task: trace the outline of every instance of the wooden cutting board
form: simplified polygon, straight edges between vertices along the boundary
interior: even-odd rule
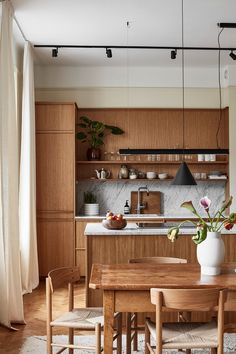
[[[141,205],[146,203],[146,207],[139,212],[142,214],[161,214],[161,192],[157,191],[150,191],[148,196],[145,191],[141,192],[140,193],[140,201]],[[131,214],[136,214],[137,212],[138,192],[136,191],[132,191],[131,194]]]

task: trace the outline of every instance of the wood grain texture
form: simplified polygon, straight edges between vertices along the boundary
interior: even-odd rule
[[[185,133],[184,141],[185,139],[185,148],[229,148],[229,127],[228,112],[228,108],[225,108],[222,112],[221,117],[219,109],[185,109],[185,125],[184,127]],[[217,134],[218,124],[219,126],[218,143],[216,138]]]
[[[58,103],[36,102],[36,132],[42,131],[46,132],[49,131],[68,131],[75,132],[75,121],[76,113],[77,109],[75,103],[69,103],[61,104],[63,103]]]
[[[76,251],[76,255],[75,259],[76,265],[80,267],[80,272],[81,276],[85,276],[86,272],[85,266],[86,250],[86,240],[84,234],[84,232],[87,222],[83,221],[76,221],[76,241],[75,245]]]
[[[46,276],[50,270],[57,267],[70,266],[74,266],[74,248],[75,242],[74,238],[75,192],[75,127],[77,108],[75,104],[55,103],[36,103],[36,176],[37,230],[39,265],[39,270],[40,276]]]
[[[74,134],[68,133],[59,134],[53,133],[48,134],[37,134],[36,139],[36,170],[37,192],[37,210],[44,211],[74,211],[74,186],[75,182],[74,161],[75,156],[74,155]]]
[[[196,253],[196,245],[191,241],[191,236],[183,235],[174,243],[170,242],[165,235],[155,236],[148,236],[87,236],[87,282],[86,286],[87,300],[89,305],[101,306],[102,302],[102,291],[98,290],[94,291],[88,287],[91,272],[92,264],[104,264],[111,265],[128,263],[129,259],[133,258],[152,257],[158,256],[163,257],[174,257],[187,259],[188,263],[197,264]],[[225,262],[236,262],[236,239],[235,235],[223,235],[226,251]],[[227,313],[226,317],[228,321],[236,320],[234,313]],[[198,320],[202,319],[197,316],[196,314],[195,319]],[[186,270],[189,266],[187,263]],[[189,278],[187,274],[185,278]]]
[[[156,109],[158,108],[149,109],[145,108],[141,109],[131,109],[115,108],[113,109],[79,109],[78,117],[85,115],[92,119],[102,121],[108,124],[117,125],[125,131],[125,134],[118,136],[109,135],[105,140],[105,144],[102,149],[115,152],[121,148],[179,148],[183,147],[183,126],[182,109]],[[192,148],[200,147],[205,148],[216,148],[216,133],[219,121],[219,109],[186,109],[185,118],[185,138],[184,136],[185,147]],[[228,110],[227,108],[222,111],[222,116],[219,134],[219,142],[221,147],[228,147]],[[78,150],[78,158],[82,160],[86,160],[86,155],[87,145],[79,143],[77,144]]]
[[[61,220],[59,219],[55,221],[47,220],[38,220],[37,224],[38,246],[39,268],[39,272],[40,276],[47,276],[49,271],[55,268],[70,266],[74,266],[74,221],[69,220],[67,221],[63,219]]]
[[[146,206],[145,207],[145,208],[141,210],[140,214],[161,214],[161,192],[157,191],[149,191],[149,192],[148,196],[146,192],[142,191],[141,193],[140,191],[140,203]],[[133,214],[137,213],[138,196],[138,192],[132,190],[131,195],[131,213]]]

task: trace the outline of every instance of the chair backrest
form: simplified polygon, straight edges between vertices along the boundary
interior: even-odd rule
[[[148,263],[152,264],[152,263],[156,264],[173,263],[187,263],[187,260],[185,259],[170,257],[145,257],[141,258],[137,258],[131,259],[130,258],[129,263]]]
[[[224,296],[222,298],[223,304],[226,300],[227,289],[218,288],[209,288],[187,289],[172,289],[153,288],[151,291],[151,302],[156,305],[160,308],[165,308],[186,311],[201,311],[212,310],[218,307],[219,303],[220,293]]]
[[[70,283],[72,284],[79,281],[80,279],[80,272],[79,267],[67,267],[65,268],[58,268],[53,270],[48,273],[48,280],[50,284],[51,290],[52,292],[57,288]]]
[[[162,354],[162,310],[165,308],[171,309],[173,312],[173,309],[180,311],[199,311],[218,310],[218,318],[217,325],[218,329],[217,338],[219,354],[223,352],[223,345],[224,323],[224,304],[226,300],[227,296],[227,290],[220,288],[209,288],[187,289],[172,289],[152,288],[151,291],[151,302],[156,305],[156,354]]]

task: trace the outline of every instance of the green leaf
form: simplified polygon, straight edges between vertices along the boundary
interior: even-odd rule
[[[196,213],[196,209],[194,207],[192,203],[192,201],[188,201],[183,203],[182,202],[181,207],[185,208],[189,210],[193,213],[195,214]]]
[[[85,116],[81,116],[80,119],[81,120],[88,124],[90,124],[92,122],[89,118]]]
[[[170,241],[173,242],[178,238],[179,234],[179,227],[175,226],[177,227],[173,227],[168,230],[167,236]]]
[[[222,212],[229,207],[232,203],[232,201],[233,197],[231,195],[230,198],[228,200],[224,201],[221,208],[221,212]]]
[[[198,230],[197,229],[197,234],[192,237],[192,239],[195,244],[199,244],[205,240],[207,236],[207,225],[205,224],[200,226],[202,227]]]
[[[124,132],[121,128],[114,126],[109,125],[105,125],[105,128],[111,130],[111,133],[114,135],[120,135],[124,133]]]
[[[87,125],[83,123],[80,123],[76,125],[78,125],[78,126],[83,128],[87,128]]]
[[[76,135],[77,139],[82,140],[83,140],[87,138],[87,135],[83,132],[78,132]]]

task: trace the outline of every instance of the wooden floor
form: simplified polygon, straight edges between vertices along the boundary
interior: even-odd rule
[[[24,303],[25,317],[26,325],[12,325],[18,329],[18,331],[15,331],[0,327],[0,354],[18,354],[23,343],[26,338],[31,336],[38,335],[46,335],[46,325],[45,288],[45,283],[46,282],[42,281],[37,289],[36,289],[30,294],[24,295]],[[62,289],[55,295],[55,314],[65,309],[66,307],[65,299],[66,297],[66,290]],[[76,291],[76,306],[85,306],[85,287],[83,282]],[[55,330],[54,334],[59,334],[63,333],[63,332]]]

